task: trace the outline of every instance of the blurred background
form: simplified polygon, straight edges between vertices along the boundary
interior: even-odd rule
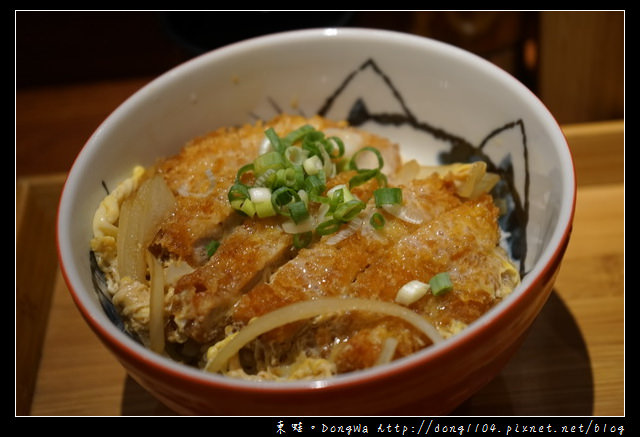
[[[73,11],[15,11],[16,144],[16,177],[35,174],[67,171],[84,143],[104,118],[129,96],[156,76],[193,57],[223,45],[251,37],[279,31],[312,27],[339,26],[380,28],[426,36],[456,45],[484,57],[515,76],[540,97],[561,124],[620,119],[624,119],[624,11],[545,11],[402,11],[253,12]]]

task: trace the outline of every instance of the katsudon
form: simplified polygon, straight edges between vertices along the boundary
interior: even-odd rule
[[[207,371],[250,380],[291,380],[324,378],[388,363],[456,335],[511,293],[520,281],[518,270],[501,245],[500,211],[490,193],[499,179],[481,162],[428,166],[402,159],[401,146],[372,133],[321,117],[282,115],[268,121],[219,129],[189,142],[174,156],[161,157],[148,168],[139,166],[99,203],[94,218],[91,251],[106,279],[108,291],[128,330],[155,352]]]

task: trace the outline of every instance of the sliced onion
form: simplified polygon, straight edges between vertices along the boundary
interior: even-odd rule
[[[313,218],[307,218],[296,224],[293,220],[289,219],[282,222],[281,226],[284,232],[290,234],[297,234],[312,231],[315,229],[316,223]]]
[[[179,261],[171,262],[164,270],[164,280],[167,285],[174,285],[181,277],[194,271],[194,268],[187,263],[188,262],[181,260],[177,260]],[[202,251],[207,251],[203,246]]]
[[[396,295],[395,301],[403,305],[410,305],[415,302],[422,298],[430,289],[430,285],[417,280],[412,280],[401,287],[398,291]]]
[[[326,244],[331,245],[335,245],[354,234],[356,232],[361,228],[364,222],[362,218],[358,216],[354,218],[348,222],[347,227],[332,235],[327,238]]]
[[[378,358],[375,365],[381,365],[386,364],[392,361],[394,355],[398,344],[398,340],[392,337],[386,339],[383,345],[382,349]]]
[[[404,205],[399,205],[395,204],[393,205],[382,205],[383,209],[390,214],[403,221],[414,224],[421,224],[424,220],[416,214],[409,210],[409,208]]]
[[[336,174],[336,167],[328,153],[324,147],[319,147],[320,152],[322,156],[322,159],[324,163],[324,171],[327,178],[333,178]]]
[[[149,313],[149,327],[150,349],[158,353],[163,353],[165,346],[164,323],[164,274],[161,262],[153,256],[147,251],[146,256],[150,274],[150,290]]]
[[[146,269],[145,252],[158,230],[161,223],[175,207],[175,197],[162,177],[157,175],[143,182],[135,193],[124,201],[122,205],[119,220],[119,229],[117,243],[118,271],[121,279],[127,276],[142,283],[146,283]]]
[[[403,164],[391,177],[394,185],[405,185],[409,183],[414,180],[418,176],[420,169],[420,164],[414,159]]]
[[[205,367],[206,371],[215,372],[221,371],[228,361],[244,346],[259,336],[276,328],[290,323],[326,314],[350,311],[363,311],[383,314],[400,318],[418,329],[431,339],[434,344],[443,340],[436,328],[423,317],[403,306],[390,302],[357,298],[318,298],[320,299],[297,302],[275,310],[254,319],[217,350],[210,358]]]

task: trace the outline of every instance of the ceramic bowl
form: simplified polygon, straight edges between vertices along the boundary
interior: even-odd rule
[[[570,152],[557,122],[537,97],[509,74],[475,55],[443,43],[412,35],[378,30],[325,28],[275,34],[244,41],[209,52],[177,67],[149,83],[116,109],[89,139],[70,170],[60,202],[57,229],[61,268],[74,301],[89,325],[136,381],[178,414],[223,415],[371,415],[402,414],[411,411],[430,415],[447,414],[496,376],[514,353],[549,295],[569,239],[575,201],[575,176]],[[219,127],[269,119],[281,112],[345,119],[355,126],[384,135],[401,144],[403,155],[426,163],[482,159],[506,178],[499,196],[509,210],[501,223],[509,250],[519,265],[524,278],[516,291],[456,337],[391,364],[318,382],[264,383],[241,381],[199,371],[154,354],[121,332],[105,311],[93,286],[89,255],[92,215],[104,195],[103,183],[111,187],[127,177],[135,164],[150,165],[156,157],[174,154],[188,140]]]

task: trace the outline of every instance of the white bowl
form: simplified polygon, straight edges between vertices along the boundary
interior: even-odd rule
[[[203,414],[382,414],[419,402],[425,414],[441,414],[452,410],[497,374],[515,350],[549,295],[569,237],[575,202],[575,178],[571,155],[558,124],[537,97],[510,75],[485,60],[453,46],[417,36],[378,30],[329,28],[297,31],[260,37],[212,51],[171,70],[137,92],[108,117],[87,142],[70,171],[60,201],[57,232],[60,261],[67,284],[79,309],[98,336],[115,354],[134,379],[178,413]],[[105,314],[93,286],[89,257],[92,215],[105,194],[102,183],[111,188],[129,175],[134,164],[151,165],[157,157],[171,155],[190,139],[221,127],[271,118],[281,112],[311,116],[318,113],[332,119],[347,119],[360,128],[381,134],[400,143],[404,156],[435,164],[442,158],[456,160],[485,159],[491,168],[507,175],[509,216],[502,224],[525,277],[515,292],[455,338],[387,366],[319,382],[261,383],[232,380],[188,368],[152,353],[122,333]]]

